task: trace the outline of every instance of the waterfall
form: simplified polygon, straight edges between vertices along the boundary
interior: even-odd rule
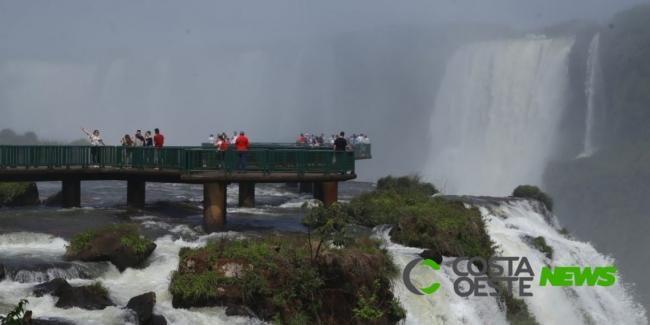
[[[592,39],[588,52],[587,66],[585,86],[585,93],[587,101],[587,109],[585,122],[586,127],[583,152],[579,154],[577,158],[589,157],[592,154],[598,149],[594,147],[593,134],[596,116],[596,108],[599,103],[597,96],[602,92],[599,91],[602,86],[602,74],[599,59],[599,32]]]
[[[544,169],[554,149],[558,125],[566,105],[566,90],[568,86],[568,55],[573,44],[573,39],[549,39],[535,37],[526,39],[475,43],[461,47],[452,56],[446,67],[446,73],[440,86],[431,118],[429,158],[425,166],[425,173],[448,194],[508,195],[519,184],[540,184]]]
[[[535,273],[529,292],[534,294],[530,297],[521,297],[539,324],[648,324],[644,308],[634,301],[626,284],[617,272],[614,285],[609,287],[593,286],[573,286],[567,287],[539,286],[541,267],[576,266],[581,267],[616,266],[616,262],[611,258],[598,253],[591,244],[565,237],[559,233],[555,216],[541,211],[539,202],[520,199],[493,199],[493,202],[473,203],[478,206],[486,223],[486,230],[504,257],[526,257]],[[444,257],[439,272],[425,267],[416,267],[411,271],[410,280],[417,287],[425,287],[436,281],[441,284],[440,289],[431,295],[416,295],[405,289],[401,274],[395,282],[395,292],[407,311],[406,324],[507,324],[505,312],[499,307],[495,297],[460,297],[454,292],[453,283],[458,277],[452,269],[453,257]],[[390,242],[387,228],[377,228],[374,233],[387,243],[387,248],[401,270],[423,250],[407,247]],[[545,254],[532,247],[524,238],[543,236],[547,244],[555,250],[551,260]],[[518,292],[517,286],[513,286],[513,291]],[[498,263],[505,268],[507,263]],[[461,270],[467,269],[461,263]]]

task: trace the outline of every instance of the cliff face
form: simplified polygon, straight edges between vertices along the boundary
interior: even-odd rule
[[[39,193],[36,183],[0,183],[0,206],[18,206],[35,205],[40,204]]]
[[[645,237],[650,224],[647,220],[647,212],[650,208],[646,195],[650,189],[650,96],[650,21],[650,5],[642,5],[615,15],[609,24],[600,30],[601,42],[600,50],[604,84],[605,112],[603,127],[596,130],[599,141],[594,144],[600,149],[590,157],[578,159],[567,159],[549,164],[545,172],[544,187],[556,201],[556,211],[579,238],[592,241],[599,250],[606,254],[613,254],[631,282],[637,283],[637,292],[648,292],[650,285],[644,279],[645,271],[649,266],[650,253],[629,247],[641,247],[646,244]],[[650,307],[650,300],[645,296],[643,303]]]

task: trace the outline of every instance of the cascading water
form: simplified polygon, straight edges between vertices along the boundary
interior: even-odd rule
[[[568,56],[574,39],[546,39],[535,37],[527,39],[486,42],[463,46],[454,53],[447,65],[446,72],[437,95],[429,132],[431,139],[430,155],[424,171],[437,183],[444,184],[444,191],[449,194],[507,195],[519,184],[540,184],[544,169],[553,151],[556,140],[555,133],[566,105],[566,91],[568,84]]]
[[[494,199],[477,203],[486,222],[487,232],[496,243],[503,256],[527,257],[535,274],[529,291],[533,293],[533,297],[523,297],[528,309],[540,324],[648,324],[643,307],[634,301],[622,281],[617,273],[615,284],[609,287],[590,286],[559,287],[539,286],[540,271],[543,266],[573,266],[588,267],[616,265],[614,260],[599,253],[589,244],[567,238],[558,233],[557,220],[538,203],[521,199]],[[430,295],[416,295],[406,290],[401,276],[395,282],[396,293],[407,311],[406,324],[507,324],[505,312],[500,308],[495,297],[474,297],[462,298],[455,294],[452,283],[459,277],[453,272],[451,265],[454,259],[445,257],[439,271],[435,272],[425,267],[413,268],[410,279],[416,287],[426,287],[437,281],[442,288]],[[377,235],[388,242],[388,248],[401,270],[423,250],[394,244],[388,241],[388,229],[378,229]],[[551,260],[543,254],[529,245],[524,238],[543,236],[547,244],[555,250]],[[513,291],[518,293],[518,288],[515,284]],[[500,264],[507,269],[507,263]]]
[[[599,32],[592,39],[588,52],[587,71],[585,85],[585,93],[587,101],[587,109],[585,123],[586,127],[583,152],[579,154],[577,158],[590,157],[597,149],[594,145],[593,134],[596,121],[596,113],[597,107],[601,101],[598,97],[602,92],[600,91],[602,86],[602,74],[599,59]]]

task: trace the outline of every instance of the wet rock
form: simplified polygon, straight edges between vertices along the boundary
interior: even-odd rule
[[[167,321],[165,317],[161,315],[156,315],[154,314],[146,324],[147,325],[167,325]]]
[[[227,316],[243,316],[248,317],[257,318],[256,314],[249,308],[245,306],[239,305],[231,305],[227,307],[225,312]]]
[[[0,281],[2,281],[5,277],[5,269],[3,264],[1,262],[0,265]]]
[[[34,325],[76,325],[76,323],[62,319],[54,318],[52,319],[33,319],[31,324]]]
[[[42,202],[45,205],[50,207],[61,206],[62,204],[63,197],[62,195],[62,191],[58,191],[57,193],[50,196]]]
[[[43,295],[50,294],[53,296],[60,296],[61,292],[68,290],[72,288],[66,280],[61,278],[57,278],[48,282],[37,285],[34,287],[33,292],[36,297],[42,297]]]
[[[144,294],[131,298],[127,304],[125,308],[133,310],[136,314],[138,319],[139,325],[148,324],[152,318],[152,314],[153,308],[156,303],[156,296],[154,292],[149,292]]]
[[[0,206],[27,206],[40,204],[39,193],[36,183],[5,183],[3,187],[0,190]]]
[[[419,256],[425,259],[430,259],[434,261],[438,264],[441,264],[443,259],[442,255],[439,251],[430,249],[425,249],[421,254],[420,252]]]
[[[88,310],[102,310],[110,306],[115,306],[115,304],[106,296],[91,289],[90,286],[84,286],[80,287],[74,287],[66,290],[62,290],[59,294],[59,299],[55,305],[55,307],[65,309],[76,307]]]
[[[87,246],[74,255],[65,256],[70,260],[79,260],[89,262],[109,261],[117,267],[122,272],[127,268],[137,266],[153,252],[157,246],[155,243],[149,243],[143,255],[136,254],[129,248],[123,245],[119,234],[111,232],[104,232],[91,239]]]

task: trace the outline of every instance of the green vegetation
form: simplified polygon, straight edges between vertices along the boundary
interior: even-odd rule
[[[547,194],[541,191],[537,186],[525,185],[521,185],[514,189],[512,196],[520,198],[526,198],[535,199],[541,202],[545,205],[546,209],[553,212],[553,199]]]
[[[547,244],[544,237],[540,236],[533,239],[532,240],[532,244],[534,248],[545,254],[547,258],[552,259],[553,257],[553,248],[547,245]]]
[[[26,311],[25,307],[29,302],[25,299],[21,299],[16,307],[5,316],[0,316],[0,325],[23,325],[23,317]]]
[[[444,198],[434,198],[417,204],[405,207],[400,210],[402,215],[397,224],[397,230],[391,233],[391,240],[407,246],[427,248],[437,251],[446,256],[481,256],[487,260],[495,254],[495,245],[486,232],[480,211],[476,207],[466,208],[462,201],[451,201]]]
[[[180,253],[179,269],[172,273],[169,290],[172,294],[174,307],[207,306],[221,304],[236,304],[244,305],[252,310],[262,319],[280,324],[356,324],[357,320],[365,322],[382,319],[394,322],[404,318],[405,312],[391,292],[391,279],[398,275],[399,271],[385,248],[377,241],[366,237],[354,238],[347,235],[342,222],[343,214],[337,205],[325,209],[321,204],[314,204],[309,214],[302,222],[315,228],[309,235],[284,235],[242,240],[221,239],[208,243],[205,247],[194,249],[182,249]],[[352,311],[349,305],[356,306]]]
[[[98,281],[94,281],[91,285],[88,286],[89,290],[94,294],[98,296],[103,298],[108,299],[109,294],[109,290],[102,282]]]
[[[500,307],[505,309],[506,313],[506,319],[510,325],[540,325],[536,319],[530,312],[524,300],[510,295],[506,289],[506,287],[502,285],[502,287],[504,290],[504,294],[498,298],[498,300]]]
[[[101,228],[88,230],[77,234],[72,239],[67,247],[66,255],[69,256],[76,255],[89,245],[90,241],[101,234],[114,233],[118,235],[121,239],[121,244],[126,247],[131,249],[136,255],[142,256],[147,251],[147,247],[152,241],[146,237],[141,235],[137,224],[116,224]]]
[[[572,238],[572,236],[568,228],[564,227],[562,229],[558,230],[558,233],[564,236],[565,238],[570,239]]]
[[[447,256],[480,256],[489,259],[494,253],[494,244],[485,231],[485,226],[478,208],[466,208],[463,202],[448,200],[442,197],[431,198],[437,191],[433,185],[422,181],[420,177],[415,175],[395,178],[391,176],[378,179],[376,191],[363,194],[354,198],[342,208],[350,215],[351,222],[367,226],[375,226],[381,224],[392,224],[396,225],[391,232],[391,239],[401,244],[414,247],[428,248]]]
[[[15,197],[25,194],[29,187],[31,183],[27,182],[10,182],[6,183],[0,183],[0,206],[8,204],[13,201]]]
[[[376,190],[372,192],[363,194],[355,197],[347,204],[343,206],[343,210],[350,216],[353,223],[371,227],[382,224],[395,224],[401,214],[401,210],[405,207],[415,205],[422,202],[426,202],[432,195],[438,193],[433,185],[422,181],[419,175],[412,175],[399,177],[387,176],[378,180]]]

